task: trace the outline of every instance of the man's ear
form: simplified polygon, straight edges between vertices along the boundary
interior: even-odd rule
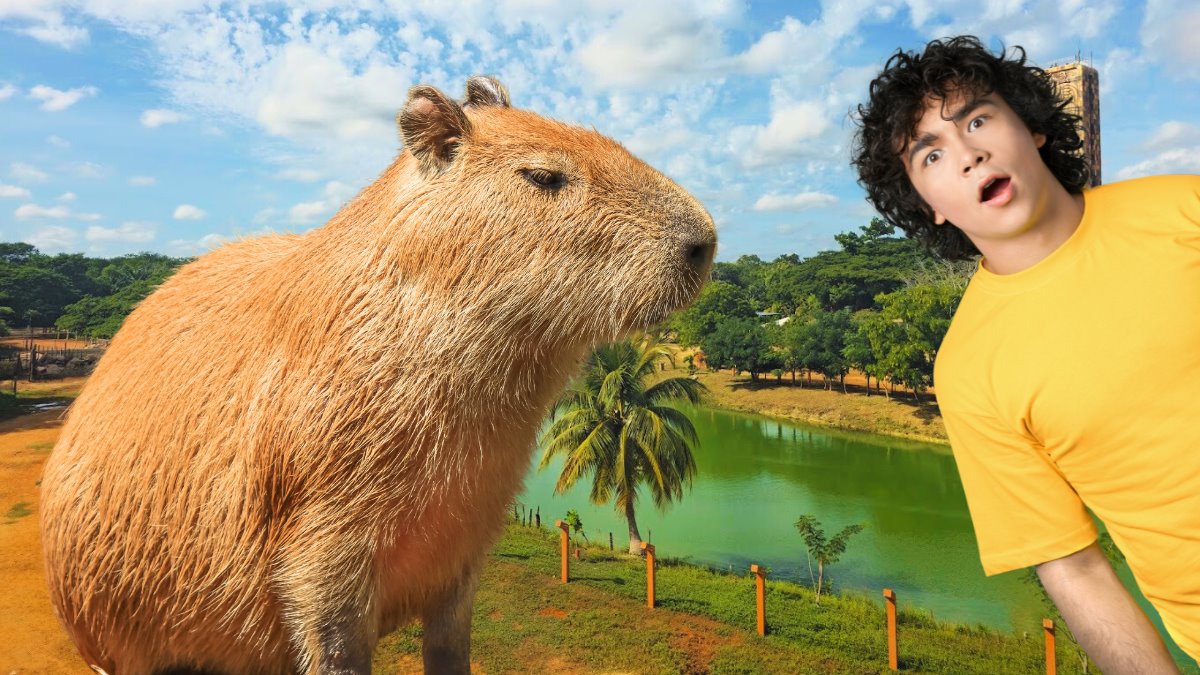
[[[420,85],[410,88],[407,101],[397,117],[401,137],[405,146],[417,160],[422,170],[430,174],[442,171],[452,163],[459,147],[471,130],[471,125],[460,105],[433,87],[426,85]]]
[[[1033,138],[1036,147],[1040,149],[1046,144],[1047,138],[1045,134],[1039,133],[1034,133]]]

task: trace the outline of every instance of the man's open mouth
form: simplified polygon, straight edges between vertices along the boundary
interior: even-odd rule
[[[995,201],[1000,202],[1008,195],[1011,182],[1010,178],[1006,176],[995,176],[989,178],[982,186],[980,190],[980,201],[986,204]]]

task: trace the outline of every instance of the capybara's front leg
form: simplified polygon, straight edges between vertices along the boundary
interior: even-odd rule
[[[423,661],[425,675],[470,675],[470,635],[473,605],[482,562],[469,566],[460,577],[423,612]]]
[[[371,652],[365,624],[361,617],[342,616],[320,626],[317,630],[313,667],[309,671],[318,675],[371,675]]]
[[[285,620],[289,625],[292,642],[300,651],[297,669],[309,675],[369,675],[375,626],[369,619],[373,608],[366,590],[373,581],[369,565],[370,556],[345,544],[345,538],[326,536],[305,536],[306,541],[314,544],[282,550],[278,567],[278,581]]]

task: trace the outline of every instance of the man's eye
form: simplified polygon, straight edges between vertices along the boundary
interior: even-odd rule
[[[987,116],[981,116],[971,120],[969,124],[969,129],[974,130],[982,126]]]
[[[928,166],[936,162],[940,157],[941,151],[935,150],[926,155],[923,161],[924,166]]]
[[[521,172],[526,179],[541,189],[556,190],[564,186],[567,181],[565,174],[547,169],[539,168],[526,169]]]

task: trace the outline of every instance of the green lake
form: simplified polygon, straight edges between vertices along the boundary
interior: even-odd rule
[[[1037,591],[1015,571],[989,578],[982,573],[962,486],[949,448],[877,435],[842,432],[757,416],[699,407],[683,407],[695,425],[702,443],[696,454],[698,472],[690,494],[661,514],[647,495],[637,508],[640,535],[654,544],[660,557],[680,558],[722,569],[747,571],[751,562],[769,566],[772,578],[809,582],[809,569],[803,542],[793,524],[801,514],[815,514],[829,537],[850,523],[864,523],[867,529],[852,538],[842,559],[827,570],[837,590],[848,590],[880,599],[883,587],[894,589],[902,606],[922,607],[941,620],[1035,634],[1040,632],[1043,613]],[[589,504],[590,476],[563,496],[552,494],[561,460],[539,473],[537,451],[520,502],[530,508],[540,508],[543,527],[550,527],[570,509],[577,509],[591,542],[607,544],[610,531],[619,550],[628,546],[625,519],[612,507]],[[1157,624],[1157,617],[1144,599],[1137,595]],[[1121,571],[1127,586],[1133,585],[1127,569]]]

